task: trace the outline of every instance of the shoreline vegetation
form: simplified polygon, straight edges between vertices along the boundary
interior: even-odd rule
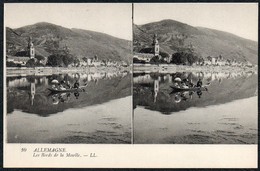
[[[153,72],[166,73],[185,72],[256,72],[257,74],[257,66],[253,67],[248,67],[230,66],[191,66],[183,65],[165,64],[154,65],[148,64],[134,64],[133,67],[133,71],[136,73],[140,73],[144,72],[146,73]]]
[[[36,75],[40,75],[38,76],[44,75],[48,75],[64,73],[102,73],[106,72],[107,73],[126,72],[130,72],[131,70],[131,66],[125,67],[104,67],[100,66],[102,67],[6,67],[6,76],[19,76]]]

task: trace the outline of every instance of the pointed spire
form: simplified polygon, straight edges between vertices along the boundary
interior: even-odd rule
[[[153,44],[158,44],[157,35],[155,32],[153,39]]]
[[[32,39],[31,35],[30,37],[29,35],[28,42],[28,48],[33,46]]]

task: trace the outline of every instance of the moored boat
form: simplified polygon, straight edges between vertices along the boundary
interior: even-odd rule
[[[61,90],[57,89],[49,88],[46,88],[53,93],[57,93],[70,92],[84,92],[86,87],[88,86],[81,86],[77,88],[73,88]]]
[[[177,91],[199,91],[199,90],[203,91],[207,91],[207,88],[205,87],[195,87],[187,88],[183,88],[172,86],[170,86],[171,88]]]

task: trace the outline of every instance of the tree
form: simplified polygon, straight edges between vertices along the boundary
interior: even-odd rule
[[[82,60],[86,62],[88,62],[88,58],[87,57],[83,57]]]
[[[172,56],[171,64],[172,63],[179,65],[191,65],[198,61],[200,59],[197,56],[192,53],[180,52],[176,52],[178,53],[174,53]]]
[[[6,64],[7,67],[16,67],[17,66],[14,62],[10,61],[12,62],[7,61]]]
[[[159,56],[154,56],[150,61],[151,64],[158,64],[165,63],[167,62],[162,59],[164,58],[159,58]]]
[[[141,60],[137,59],[139,58],[134,57],[133,59],[133,63],[138,63],[145,64],[145,61]]]
[[[61,58],[63,58],[63,63],[66,67],[67,66],[73,63],[74,59],[72,55],[65,55]]]
[[[45,60],[45,57],[44,57],[40,55],[37,55],[36,53],[35,57],[38,61],[42,61]]]
[[[188,55],[187,53],[187,58],[189,65],[191,65],[196,62],[198,61],[198,57],[190,53]]]
[[[20,51],[16,53],[15,56],[28,56],[28,51]]]
[[[185,64],[185,63],[187,60],[187,59],[183,52],[176,52],[178,53],[174,53],[172,56],[172,61],[170,62],[178,65]]]
[[[160,51],[159,53],[162,58],[168,58],[170,55],[168,53],[162,52]]]
[[[74,62],[74,57],[72,55],[68,54],[67,55],[61,54],[52,54],[54,55],[50,55],[48,58],[47,63],[46,65],[55,67],[56,66],[67,66],[72,63]]]
[[[63,66],[63,56],[58,54],[53,54],[55,55],[51,55],[48,57],[47,64],[46,65],[54,67],[57,66]]]
[[[76,58],[73,60],[74,66],[77,66],[77,68],[80,64],[80,60]]]
[[[94,57],[95,62],[96,61],[98,61],[98,56],[96,54]]]
[[[201,56],[198,60],[198,61],[200,65],[204,65],[204,60]]]
[[[27,67],[35,67],[36,65],[36,63],[34,59],[29,59],[26,64]]]

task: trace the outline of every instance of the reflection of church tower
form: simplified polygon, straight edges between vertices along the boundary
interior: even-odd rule
[[[153,42],[152,47],[153,45],[154,55],[155,56],[159,56],[159,44],[157,39],[157,35],[155,33],[154,35]]]
[[[33,105],[35,93],[36,91],[35,87],[35,83],[36,82],[30,84],[30,95],[31,105]]]
[[[32,38],[30,37],[29,36],[28,46],[28,50],[30,59],[33,59],[35,56],[35,51],[34,46],[32,42]]]
[[[157,96],[159,89],[159,80],[155,80],[154,83],[154,104],[156,102]]]

